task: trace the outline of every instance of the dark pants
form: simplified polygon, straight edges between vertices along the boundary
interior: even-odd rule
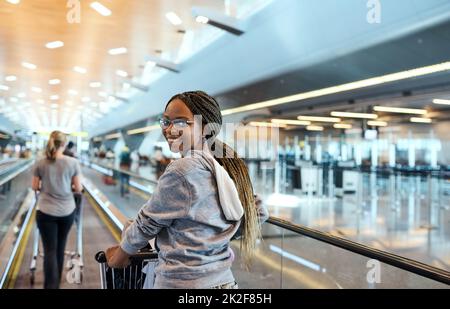
[[[130,175],[125,173],[121,173],[120,176],[120,192],[122,197],[127,193],[129,193],[129,185]]]
[[[45,277],[44,284],[44,289],[55,289],[59,288],[64,262],[64,253],[68,234],[73,223],[75,215],[75,211],[70,215],[62,217],[57,217],[45,214],[40,211],[37,211],[36,218],[38,228],[42,239],[44,250],[44,273]]]

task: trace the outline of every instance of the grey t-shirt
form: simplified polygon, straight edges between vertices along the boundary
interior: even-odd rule
[[[76,159],[66,156],[55,159],[55,161],[51,161],[44,158],[35,163],[33,175],[40,178],[41,182],[41,193],[38,199],[37,209],[46,214],[60,217],[70,215],[75,209],[75,204],[71,186],[72,186],[72,178],[77,175],[81,175],[81,171],[79,163]]]

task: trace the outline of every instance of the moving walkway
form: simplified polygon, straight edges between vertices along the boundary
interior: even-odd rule
[[[285,221],[272,216],[263,226],[263,239],[260,243],[250,270],[244,268],[237,253],[233,267],[233,271],[241,288],[450,288],[450,272],[380,250],[359,244],[339,237]],[[97,187],[100,175],[90,174],[86,169],[84,185],[85,190],[84,225],[84,258],[83,279],[81,285],[63,283],[61,288],[100,288],[100,277],[98,264],[94,259],[95,253],[117,243],[124,224],[130,216],[125,215],[108,197],[114,198],[111,192],[104,192]],[[34,222],[34,194],[30,190],[24,199],[7,235],[2,242],[0,253],[1,288],[29,288],[29,261],[32,251],[30,237]],[[34,287],[42,287],[42,272],[38,268]],[[72,248],[75,242],[75,235],[72,231],[67,248]],[[238,240],[231,244],[236,253],[239,249]],[[144,200],[144,196],[139,196],[136,189],[134,198]],[[124,203],[120,207],[125,209],[127,200],[118,200]]]

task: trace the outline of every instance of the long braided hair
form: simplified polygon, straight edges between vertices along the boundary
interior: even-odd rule
[[[218,162],[228,173],[230,177],[235,183],[241,203],[244,209],[244,217],[241,226],[243,236],[240,241],[240,248],[243,255],[245,264],[249,266],[252,257],[256,248],[256,241],[261,235],[261,230],[256,207],[253,188],[245,162],[237,156],[236,152],[230,147],[215,137],[220,131],[222,124],[222,117],[219,105],[215,99],[202,91],[191,91],[178,94],[172,97],[167,104],[166,108],[172,100],[178,99],[184,102],[189,109],[193,114],[202,116],[202,126],[208,125],[212,136],[207,137],[208,145],[212,151],[214,157]],[[216,155],[217,152],[226,155]]]

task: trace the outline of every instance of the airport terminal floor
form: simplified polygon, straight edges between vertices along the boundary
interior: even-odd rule
[[[223,288],[254,289],[450,289],[450,7],[449,0],[406,1],[324,0],[133,0],[65,1],[43,0],[0,0],[0,289],[79,289]],[[147,245],[136,250],[137,243]]]

